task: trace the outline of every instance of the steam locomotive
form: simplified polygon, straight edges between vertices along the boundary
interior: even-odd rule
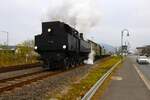
[[[53,69],[57,67],[57,66],[63,68],[67,69],[72,66],[75,66],[82,63],[86,59],[88,59],[88,56],[91,51],[91,47],[93,42],[89,41],[85,41],[83,37],[83,33],[80,33],[76,30],[63,22],[57,21],[53,21],[55,22],[43,22],[42,25],[42,34],[38,35],[35,36],[35,50],[41,57],[41,59],[44,63],[44,67],[49,69]],[[101,46],[95,43],[96,47],[94,48],[92,49],[99,50],[97,51],[100,57],[101,53]],[[97,49],[98,48],[100,49]]]

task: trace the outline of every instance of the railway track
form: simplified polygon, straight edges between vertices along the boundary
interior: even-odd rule
[[[30,83],[45,79],[46,78],[50,77],[57,74],[65,72],[72,70],[76,68],[77,68],[79,67],[70,68],[70,69],[66,71],[58,70],[56,71],[52,70],[54,71],[50,71],[44,70],[41,66],[39,67],[34,68],[19,70],[13,71],[3,72],[5,73],[0,73],[0,94],[1,94],[6,91],[10,91],[18,87],[22,87],[22,86],[30,84]],[[83,65],[78,66],[80,67]]]
[[[21,75],[18,75],[14,77],[10,77],[2,79],[0,79],[0,94],[1,94],[6,91],[10,91],[18,87],[24,87],[22,86],[27,85],[37,81],[42,80],[46,78],[50,77],[57,74],[64,73],[68,71],[70,71],[83,66],[84,65],[79,65],[78,67],[74,67],[69,69],[70,70],[65,71],[64,69],[64,71],[60,70],[55,71],[53,70],[54,71],[49,71],[43,70],[32,73],[25,74]]]
[[[70,69],[66,71],[59,70],[55,71],[49,71],[43,70],[43,69],[40,65],[39,67],[27,69],[13,71],[9,71],[4,73],[0,73],[0,94],[1,94],[6,91],[10,91],[18,87],[24,87],[22,86],[27,85],[37,81],[42,80],[44,79],[60,73],[66,72],[71,70],[75,70],[73,69],[78,68],[78,67],[75,67]],[[80,65],[79,67],[80,67],[85,65]],[[8,74],[13,74],[11,75]]]
[[[0,72],[1,73],[8,72],[20,70],[32,68],[38,67],[43,65],[40,63],[32,63],[34,64],[29,64],[17,65],[13,66],[3,67],[1,65]]]
[[[16,88],[17,87],[21,87],[27,84],[29,84],[33,82],[35,82],[39,80],[42,80],[43,79],[59,73],[61,71],[55,71],[51,72],[45,71],[40,71],[42,72],[38,72],[26,75],[15,77],[7,79],[1,80],[0,85],[0,94],[6,91],[8,91]]]
[[[46,79],[44,78],[50,77],[57,74],[64,72],[67,72],[65,71],[60,70],[54,71],[55,70],[51,71],[48,71],[43,69],[42,66],[35,66],[33,67],[29,68],[31,67],[29,67],[21,69],[14,70],[14,69],[10,71],[11,70],[7,71],[5,71],[2,73],[1,71],[0,76],[0,94],[1,94],[6,91],[10,91],[18,87],[24,87],[22,86],[27,85],[33,82],[35,82],[39,80]],[[69,70],[73,70],[75,68],[72,68]],[[67,71],[69,71],[68,69]]]
[[[38,79],[46,77],[46,75],[50,75],[52,73],[50,72],[45,72],[47,71],[43,69],[40,64],[29,64],[29,65],[28,67],[28,63],[25,67],[25,65],[20,65],[15,67],[17,68],[13,67],[3,68],[0,69],[0,93],[2,93],[2,92],[10,90],[16,87],[24,85],[30,82],[38,80]]]
[[[21,70],[11,71],[0,73],[0,83],[6,80],[15,78],[27,75],[35,73],[44,71],[44,69],[40,66],[38,66],[34,68],[23,69]]]

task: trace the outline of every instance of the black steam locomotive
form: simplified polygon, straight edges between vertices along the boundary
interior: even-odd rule
[[[66,24],[62,22],[58,21],[53,21],[55,22],[43,22],[42,25],[42,34],[40,35],[35,36],[35,51],[39,53],[43,62],[44,62],[44,67],[51,69],[55,68],[57,66],[61,66],[64,68],[66,68],[83,63],[84,59],[88,59],[88,55],[91,51],[91,44],[83,39],[83,34],[78,32],[78,31]]]

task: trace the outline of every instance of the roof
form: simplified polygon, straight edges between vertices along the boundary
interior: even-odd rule
[[[147,45],[142,47],[138,47],[135,49],[141,49],[150,48],[150,45]]]
[[[0,46],[0,50],[16,50],[17,46]]]

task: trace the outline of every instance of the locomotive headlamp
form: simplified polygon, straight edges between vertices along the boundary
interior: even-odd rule
[[[66,49],[66,45],[63,45],[63,49]]]
[[[51,28],[48,28],[48,32],[51,32]]]
[[[35,46],[34,49],[37,50],[37,46]]]

